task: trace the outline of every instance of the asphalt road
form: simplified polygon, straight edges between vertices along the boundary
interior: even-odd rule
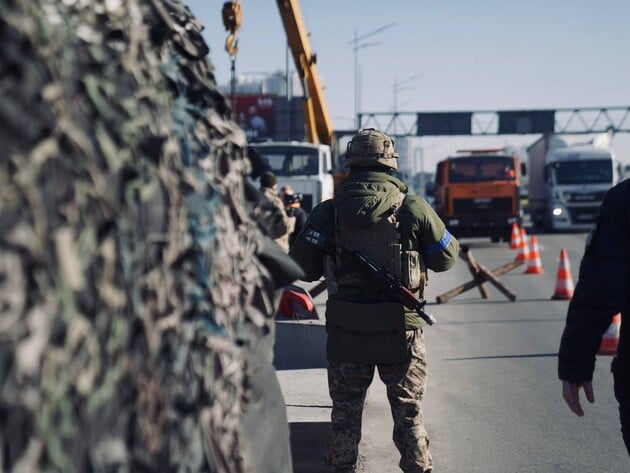
[[[537,235],[544,274],[524,274],[525,266],[519,267],[502,276],[501,280],[518,295],[514,303],[489,285],[489,299],[484,300],[476,288],[441,304],[434,303],[436,296],[471,279],[467,265],[460,259],[453,270],[440,274],[430,273],[427,296],[429,308],[439,322],[425,331],[428,354],[429,382],[425,399],[425,422],[430,438],[436,473],[565,473],[626,473],[630,471],[630,462],[619,433],[617,406],[613,395],[610,357],[598,357],[594,381],[596,404],[585,406],[586,416],[580,419],[570,412],[562,400],[560,382],[557,378],[557,353],[568,302],[549,299],[554,292],[560,249],[567,248],[573,279],[577,283],[578,267],[587,234]],[[292,446],[296,473],[321,471],[321,459],[330,412],[324,365],[311,355],[310,362],[295,369],[278,369],[292,431]],[[363,473],[397,472],[398,455],[391,440],[391,417],[382,384],[376,376],[369,393],[364,415],[364,433],[360,447]],[[466,240],[477,261],[492,269],[512,260],[517,253],[505,244],[491,244],[487,239]],[[300,342],[289,358],[295,360],[319,348],[308,348],[308,342]],[[322,340],[322,327],[312,326],[308,340]],[[316,299],[318,309],[322,315],[324,295]]]

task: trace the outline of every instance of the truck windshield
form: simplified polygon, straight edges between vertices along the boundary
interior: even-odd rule
[[[471,156],[451,159],[449,166],[449,181],[453,183],[466,183],[496,181],[511,181],[516,179],[516,173],[514,167],[514,161],[511,157],[493,156]]]
[[[319,153],[317,149],[305,147],[293,146],[259,146],[255,148],[270,171],[274,173],[278,176],[292,176],[315,175],[319,174]]]
[[[578,184],[601,183],[612,183],[612,160],[584,160],[582,161],[568,161],[552,163],[551,167],[555,170],[555,176],[557,184]]]

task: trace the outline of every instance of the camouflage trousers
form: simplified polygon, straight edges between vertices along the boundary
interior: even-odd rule
[[[408,363],[399,364],[377,365],[379,376],[386,386],[387,394],[394,422],[393,439],[395,445],[401,454],[400,467],[402,471],[412,473],[430,472],[433,467],[433,462],[429,449],[429,441],[423,422],[422,402],[427,380],[426,352],[422,330],[415,330],[406,332],[407,345],[412,357]],[[374,375],[375,365],[328,361],[328,377],[329,393],[332,400],[331,426],[325,458],[327,473],[342,473],[354,471],[358,456],[358,447],[361,436],[362,413],[368,387],[371,383]]]

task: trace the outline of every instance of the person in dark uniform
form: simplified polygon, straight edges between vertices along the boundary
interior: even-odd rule
[[[288,192],[284,194],[284,200],[286,212],[289,218],[294,218],[293,232],[289,234],[289,245],[292,245],[297,237],[303,229],[307,219],[307,214],[301,206],[302,194],[296,193],[290,193]]]
[[[580,268],[578,281],[568,309],[565,328],[561,340],[558,361],[558,374],[563,386],[563,397],[571,411],[580,417],[584,415],[579,396],[580,389],[583,389],[587,400],[593,404],[594,400],[592,381],[596,355],[603,335],[609,326],[614,315],[621,312],[622,321],[617,354],[612,363],[615,396],[619,403],[621,430],[626,447],[630,455],[630,355],[627,344],[630,327],[630,286],[630,180],[626,180],[609,190],[602,203],[597,224],[589,236]]]
[[[357,270],[351,259],[328,255],[304,238],[297,238],[291,247],[290,254],[306,273],[305,281],[315,281],[325,274],[329,297],[326,305],[328,379],[329,393],[332,400],[331,425],[325,459],[326,473],[356,472],[361,429],[361,418],[367,391],[376,368],[386,387],[394,423],[393,440],[401,455],[399,466],[404,472],[423,473],[432,471],[433,463],[423,419],[422,404],[427,378],[426,354],[423,331],[423,321],[415,312],[407,310],[374,285],[373,279]],[[391,173],[397,169],[397,157],[392,139],[381,131],[369,128],[359,131],[348,144],[345,162],[351,172],[340,184],[333,199],[318,204],[311,212],[305,228],[313,226],[352,250],[359,251],[382,267],[386,267],[410,290],[418,297],[423,297],[427,268],[440,273],[452,267],[458,256],[459,244],[427,202],[421,197],[407,194],[408,187]],[[384,324],[400,323],[394,331],[384,329]]]

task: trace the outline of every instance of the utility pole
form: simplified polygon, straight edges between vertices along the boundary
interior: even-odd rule
[[[395,25],[395,22],[393,22],[382,26],[368,33],[359,35],[356,29],[354,31],[354,39],[348,43],[352,46],[352,48],[354,55],[354,106],[355,128],[359,129],[360,125],[359,115],[361,108],[361,90],[360,75],[358,59],[358,50],[381,44],[381,42],[363,42],[368,38],[373,36]]]

